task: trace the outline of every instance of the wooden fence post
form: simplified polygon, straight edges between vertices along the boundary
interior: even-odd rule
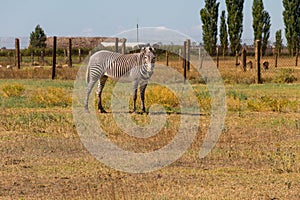
[[[169,55],[167,49],[165,53],[166,61],[166,66],[169,66]]]
[[[256,59],[257,73],[257,84],[261,84],[262,83],[261,78],[261,67],[260,63],[261,59],[261,42],[260,40],[256,40],[255,55]]]
[[[118,53],[118,40],[120,39],[116,38],[115,39],[115,52]]]
[[[44,59],[44,50],[41,50],[41,66],[44,66],[44,62],[45,64]]]
[[[298,60],[299,54],[299,50],[297,48],[296,57],[295,65],[297,68],[298,64]]]
[[[278,64],[278,54],[280,53],[276,52],[275,55],[275,68],[277,68]]]
[[[199,49],[199,56],[200,64],[199,69],[202,69],[203,65],[204,57],[204,52],[206,51],[201,51],[201,46]]]
[[[186,49],[187,47],[186,51],[187,65],[187,69],[189,72],[190,68],[190,49],[191,43],[190,39],[187,39],[186,42]]]
[[[32,50],[31,55],[31,64],[33,67],[34,63],[34,50]]]
[[[72,67],[72,40],[73,39],[69,38],[68,49],[68,67]]]
[[[240,66],[239,65],[239,57],[238,59],[239,55],[238,51],[237,50],[235,55],[236,59],[236,67]]]
[[[55,77],[56,63],[56,52],[57,38],[55,35],[53,38],[53,43],[52,58],[52,81]]]
[[[247,67],[246,69],[247,65],[247,59],[246,50],[244,47],[242,50],[242,66],[245,73],[247,71]]]
[[[64,64],[68,64],[68,56],[67,49],[64,48],[63,50],[64,54]]]
[[[78,50],[79,62],[80,64],[82,62],[81,51],[80,47]]]
[[[122,40],[122,54],[126,54],[126,40],[124,37]]]
[[[186,53],[187,49],[186,47],[187,45],[187,41],[184,41],[183,54],[182,59],[183,57],[183,62],[184,76],[184,84],[186,81],[186,72],[187,66],[186,57],[187,51]]]
[[[12,64],[11,52],[9,51],[8,51],[7,55],[9,62],[9,64]]]
[[[19,40],[17,37],[15,40],[15,66],[19,67],[17,68],[20,69],[20,45]]]
[[[216,47],[216,51],[217,61],[217,68],[219,68],[219,47]]]

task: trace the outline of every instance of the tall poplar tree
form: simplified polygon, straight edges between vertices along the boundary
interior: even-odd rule
[[[239,51],[241,47],[241,40],[243,29],[243,12],[244,0],[226,0],[226,6],[228,15],[227,19],[228,31],[230,43],[231,53],[235,55],[235,51]]]
[[[283,14],[283,15],[285,27],[285,36],[286,38],[289,51],[289,52],[292,56],[298,48],[299,50],[300,26],[300,0],[282,0],[284,9]]]
[[[281,29],[277,31],[276,32],[276,42],[275,46],[276,52],[279,56],[280,55],[283,43],[282,35],[282,31]]]
[[[270,34],[271,22],[271,18],[268,12],[267,11],[263,11],[263,20],[262,37],[262,52],[264,56],[265,53],[268,45]]]
[[[262,43],[262,52],[264,55],[267,48],[268,42],[270,36],[271,20],[269,13],[265,10],[264,9],[263,1],[261,0],[253,0],[252,11],[252,19],[253,17],[252,25],[254,33],[254,40],[260,40]]]
[[[203,25],[202,26],[203,33],[202,34],[202,38],[204,45],[205,50],[211,55],[215,55],[216,53],[216,48],[218,29],[218,14],[219,4],[220,3],[215,0],[205,0],[205,6],[204,8],[200,10],[200,17]]]
[[[226,22],[226,17],[225,10],[223,10],[221,15],[220,30],[220,42],[222,54],[224,57],[227,52],[227,49],[229,45],[228,40],[228,34]]]
[[[264,8],[263,1],[261,0],[253,0],[252,9],[252,16],[253,20],[252,21],[252,25],[254,33],[254,41],[258,40],[262,40],[263,23],[263,14]]]

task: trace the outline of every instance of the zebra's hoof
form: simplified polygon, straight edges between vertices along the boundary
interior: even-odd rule
[[[103,109],[99,109],[99,112],[102,113],[108,113]]]

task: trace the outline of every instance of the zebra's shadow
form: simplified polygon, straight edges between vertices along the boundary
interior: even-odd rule
[[[103,113],[99,112],[97,113],[102,115],[109,114],[123,114],[140,115],[178,115],[195,116],[208,116],[211,114],[207,113],[197,113],[181,112],[174,112],[170,111],[162,112],[153,112],[145,111],[147,112],[137,111],[106,111],[106,113]]]

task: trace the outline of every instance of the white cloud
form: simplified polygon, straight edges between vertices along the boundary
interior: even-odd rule
[[[159,31],[163,31],[168,30],[168,28],[164,26],[159,26],[154,28]]]
[[[94,30],[91,28],[86,28],[81,31],[81,32],[83,36],[90,36],[94,35]]]

